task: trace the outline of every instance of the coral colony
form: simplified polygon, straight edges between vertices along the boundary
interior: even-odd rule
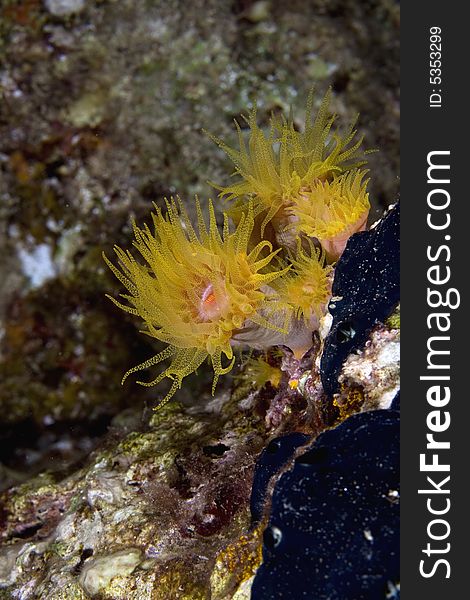
[[[149,387],[167,378],[172,380],[171,388],[159,405],[165,404],[181,385],[182,381],[209,357],[214,371],[213,393],[219,376],[232,370],[235,360],[233,351],[235,347],[263,350],[280,345],[287,346],[298,360],[312,347],[312,333],[317,330],[331,295],[331,283],[335,264],[352,234],[365,229],[370,206],[368,197],[363,138],[356,136],[355,121],[341,135],[336,128],[336,116],[329,113],[330,90],[313,118],[313,92],[309,95],[303,133],[296,130],[292,113],[288,119],[271,116],[268,134],[257,125],[256,105],[245,119],[249,129],[248,141],[236,122],[240,149],[233,149],[220,139],[210,136],[225,152],[235,165],[234,182],[227,186],[212,184],[229,203],[220,232],[212,205],[210,201],[207,218],[196,198],[197,228],[193,226],[180,198],[167,200],[165,212],[156,206],[152,217],[154,230],[134,224],[134,246],[140,257],[115,246],[118,267],[104,257],[110,269],[127,290],[120,300],[110,298],[120,309],[144,319],[144,333],[167,344],[164,350],[128,371],[123,378],[169,359],[169,365],[151,382],[138,382]]]

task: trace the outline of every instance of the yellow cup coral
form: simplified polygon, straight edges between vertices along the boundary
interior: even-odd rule
[[[283,373],[279,367],[273,366],[261,357],[249,357],[243,365],[243,371],[235,377],[239,380],[253,383],[257,388],[261,388],[269,382],[275,388],[279,387]]]
[[[317,238],[321,243],[330,261],[336,261],[342,253],[349,237],[354,233],[361,231],[365,228],[370,208],[369,198],[366,189],[369,180],[363,180],[367,171],[355,169],[329,181],[318,180],[308,189],[304,189],[294,199],[289,211],[293,220],[287,228],[311,237]]]
[[[236,123],[238,134],[240,150],[233,149],[217,137],[210,136],[225,152],[237,167],[234,174],[240,176],[241,180],[229,186],[212,185],[220,191],[220,196],[232,200],[250,196],[255,204],[255,214],[264,213],[261,231],[271,219],[285,225],[285,215],[283,209],[289,207],[302,189],[310,188],[315,181],[326,179],[350,169],[365,164],[364,152],[361,148],[363,138],[356,139],[355,122],[352,123],[343,135],[332,129],[336,116],[330,115],[328,110],[331,94],[329,89],[323,100],[314,120],[313,117],[313,90],[308,97],[304,132],[296,131],[292,115],[287,119],[271,118],[269,135],[266,135],[256,122],[256,105],[250,112],[246,121],[250,129],[250,134],[247,147],[240,126]]]
[[[234,360],[231,339],[242,327],[247,319],[261,327],[275,327],[265,318],[279,307],[276,298],[263,292],[262,288],[286,272],[288,268],[266,270],[277,253],[267,241],[260,242],[251,251],[247,250],[254,222],[252,205],[242,216],[235,230],[230,232],[226,216],[222,236],[217,227],[213,206],[209,204],[209,228],[205,223],[198,200],[196,204],[198,219],[198,233],[193,227],[181,203],[171,199],[167,204],[166,216],[158,207],[152,216],[156,234],[151,233],[146,225],[142,230],[134,224],[135,247],[147,264],[143,265],[135,259],[130,252],[115,246],[119,269],[104,256],[106,262],[114,274],[130,293],[121,295],[129,304],[110,298],[120,309],[144,319],[145,333],[169,345],[163,351],[129,370],[124,377],[157,364],[170,357],[171,364],[152,381],[141,385],[155,385],[166,377],[173,380],[170,390],[162,402],[166,403],[180,386],[183,378],[195,371],[206,358],[210,357],[214,371],[214,389],[219,376],[231,370]],[[227,366],[222,366],[223,355],[229,362]]]
[[[166,348],[148,360],[130,369],[124,376],[123,381],[131,374],[170,359],[169,365],[152,381],[141,385],[155,385],[167,377],[173,382],[161,405],[167,402],[181,385],[183,379],[197,369],[206,358],[210,358],[214,372],[213,393],[219,376],[230,371],[234,363],[233,347],[239,346],[262,350],[277,346],[287,346],[299,361],[312,347],[312,335],[326,309],[330,293],[333,267],[325,265],[338,259],[351,235],[365,228],[370,207],[366,176],[362,137],[356,138],[355,120],[341,136],[335,128],[335,116],[329,113],[330,89],[313,119],[313,91],[308,97],[304,132],[297,131],[292,114],[287,119],[271,116],[269,133],[265,133],[256,122],[256,105],[245,119],[250,129],[248,144],[237,122],[240,150],[235,150],[217,138],[211,137],[234,162],[239,180],[230,186],[216,186],[233,204],[224,215],[223,231],[219,232],[213,207],[209,201],[209,226],[205,222],[199,202],[196,198],[197,232],[178,198],[167,201],[165,215],[158,207],[152,216],[155,232],[134,225],[135,247],[146,264],[136,260],[130,252],[114,247],[119,263],[116,267],[105,257],[106,263],[129,293],[120,295],[127,303],[111,298],[119,308],[143,319],[145,333],[167,344]],[[262,379],[264,365],[260,363],[256,374]],[[235,224],[233,232],[229,228],[229,216]]]
[[[299,240],[296,255],[290,254],[291,270],[285,276],[275,282],[274,286],[283,301],[290,307],[297,318],[304,320],[306,325],[313,331],[318,329],[320,317],[324,314],[326,306],[331,295],[331,283],[332,267],[324,265],[324,252],[320,249],[315,247],[311,240],[306,240],[309,246],[308,251],[304,250]]]

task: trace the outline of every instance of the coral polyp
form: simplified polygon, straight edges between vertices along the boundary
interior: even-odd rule
[[[157,207],[152,215],[155,234],[146,226],[140,228],[134,223],[135,247],[146,264],[140,262],[128,251],[115,247],[119,268],[104,257],[112,272],[127,289],[129,293],[120,295],[127,303],[111,298],[114,303],[123,310],[143,319],[147,334],[167,344],[165,349],[148,360],[130,369],[124,376],[123,381],[131,374],[155,365],[166,359],[171,359],[170,365],[151,382],[138,382],[144,385],[155,385],[167,377],[173,380],[170,390],[162,402],[167,402],[181,385],[182,380],[197,369],[208,356],[211,360],[214,372],[214,389],[219,376],[230,371],[234,363],[231,339],[238,332],[242,331],[246,320],[261,327],[277,329],[265,317],[282,308],[276,296],[263,291],[264,287],[287,271],[290,267],[268,269],[276,253],[268,241],[262,241],[249,251],[248,244],[254,223],[252,205],[248,206],[234,231],[230,232],[227,216],[224,221],[223,234],[218,231],[213,206],[209,202],[209,227],[205,223],[200,206],[197,200],[198,228],[194,229],[181,201],[172,199],[167,204],[166,215]],[[228,361],[226,366],[221,365],[224,359]]]
[[[331,182],[318,179],[309,189],[305,188],[294,198],[293,203],[289,210],[293,220],[288,229],[295,229],[297,233],[301,233],[319,240],[326,252],[330,261],[336,260],[341,254],[350,236],[355,233],[365,228],[370,208],[370,204],[367,189],[368,179],[364,180],[367,171],[355,169],[335,178]]]
[[[282,372],[280,368],[272,365],[260,356],[256,357],[249,357],[244,364],[242,372],[236,376],[237,380],[253,383],[258,389],[261,388],[269,382],[274,388],[278,388],[280,384],[282,376]]]
[[[253,199],[256,213],[263,213],[262,230],[273,219],[281,222],[285,217],[283,209],[288,208],[303,189],[311,187],[314,182],[326,180],[351,169],[365,165],[365,152],[361,149],[363,137],[356,138],[355,120],[342,135],[333,127],[337,116],[329,113],[331,89],[325,96],[314,119],[313,115],[313,91],[308,96],[304,132],[297,131],[292,113],[288,119],[271,117],[268,135],[258,125],[256,119],[257,112],[256,105],[245,119],[251,131],[247,145],[240,127],[236,122],[240,149],[236,150],[218,138],[210,136],[225,152],[235,165],[235,176],[240,176],[240,180],[231,185],[224,186],[213,184],[227,200],[236,200],[248,196]]]
[[[325,308],[331,295],[331,285],[332,267],[325,265],[325,254],[321,248],[316,248],[311,240],[307,240],[308,250],[303,249],[299,240],[296,255],[290,254],[291,270],[284,277],[277,281],[274,285],[283,301],[292,309],[297,318],[304,320],[306,325],[315,331],[318,327],[319,320],[325,312]]]
[[[192,373],[209,357],[214,371],[213,394],[219,376],[228,373],[234,365],[234,347],[266,351],[276,346],[286,346],[298,362],[312,349],[314,331],[318,330],[330,297],[334,266],[350,236],[365,228],[370,207],[364,163],[367,152],[362,149],[363,138],[356,135],[355,120],[341,135],[335,127],[336,116],[329,113],[330,89],[313,118],[313,92],[308,97],[304,130],[298,132],[292,113],[287,118],[271,116],[269,132],[265,133],[257,123],[256,104],[245,119],[250,129],[248,144],[238,123],[239,150],[235,150],[217,138],[211,137],[234,162],[239,180],[230,186],[217,186],[221,195],[234,202],[223,215],[223,227],[219,231],[213,205],[210,200],[208,226],[196,198],[197,228],[193,226],[180,198],[166,200],[166,212],[157,207],[152,215],[154,230],[134,224],[135,246],[142,260],[138,260],[128,251],[115,247],[119,266],[114,265],[105,257],[107,264],[129,293],[121,295],[123,301],[111,298],[118,307],[144,320],[144,332],[167,345],[160,353],[127,371],[123,378],[169,359],[169,364],[154,380],[141,385],[155,385],[167,377],[173,382],[161,404],[166,403],[181,385],[183,379]],[[263,371],[257,364],[259,382]],[[228,219],[235,223],[231,230]]]

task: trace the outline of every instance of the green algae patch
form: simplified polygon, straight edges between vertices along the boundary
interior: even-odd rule
[[[385,322],[386,325],[391,329],[396,329],[400,330],[400,305],[397,306],[397,307],[388,318]]]

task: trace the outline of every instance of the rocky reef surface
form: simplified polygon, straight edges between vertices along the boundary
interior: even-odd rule
[[[270,516],[262,501],[257,525],[252,522],[250,503],[255,465],[264,447],[281,435],[297,432],[309,440],[358,411],[388,408],[398,388],[399,312],[370,323],[359,347],[344,355],[334,371],[335,397],[325,394],[320,382],[320,350],[332,324],[328,314],[318,343],[300,364],[287,351],[270,359],[283,373],[278,388],[269,383],[257,391],[247,376],[221,386],[213,399],[210,394],[210,374],[201,368],[162,412],[152,412],[158,392],[120,381],[125,370],[156,352],[154,344],[139,334],[132,317],[123,317],[103,295],[118,290],[100,255],[115,243],[127,248],[131,239],[131,219],[147,220],[153,200],[160,206],[164,197],[178,192],[183,198],[216,196],[206,180],[219,181],[228,170],[227,159],[200,130],[234,140],[233,119],[257,99],[261,121],[273,111],[301,109],[313,83],[320,99],[329,84],[333,89],[332,107],[345,124],[360,112],[360,130],[365,133],[365,146],[381,150],[369,156],[373,221],[397,198],[398,150],[398,4],[391,1],[317,0],[313,2],[225,1],[5,0],[0,7],[0,272],[0,486],[0,598],[88,599],[248,599],[255,573],[262,560],[262,533]],[[266,484],[268,504],[278,474],[275,469]]]
[[[138,424],[137,409],[121,412],[94,453],[80,466],[65,471],[47,472],[2,492],[0,586],[14,598],[99,598],[122,599],[191,598],[213,599],[278,597],[297,598],[300,591],[298,573],[320,597],[383,598],[398,582],[398,448],[399,414],[395,400],[399,386],[399,314],[396,309],[386,320],[369,323],[368,336],[338,368],[338,393],[328,397],[321,384],[320,351],[329,338],[323,339],[299,362],[288,350],[278,350],[271,359],[280,375],[275,387],[268,382],[260,389],[252,388],[248,372],[241,384],[212,398],[197,395],[187,386],[181,402],[173,402]],[[372,231],[353,235],[336,270],[343,276],[360,272],[364,257],[357,247],[383,246],[384,238],[397,235],[396,206]],[[378,305],[388,306],[390,286],[396,281],[398,256],[391,245],[386,268],[376,280],[386,292],[375,300]],[[347,313],[368,295],[371,286],[363,286],[350,298],[343,296]]]

